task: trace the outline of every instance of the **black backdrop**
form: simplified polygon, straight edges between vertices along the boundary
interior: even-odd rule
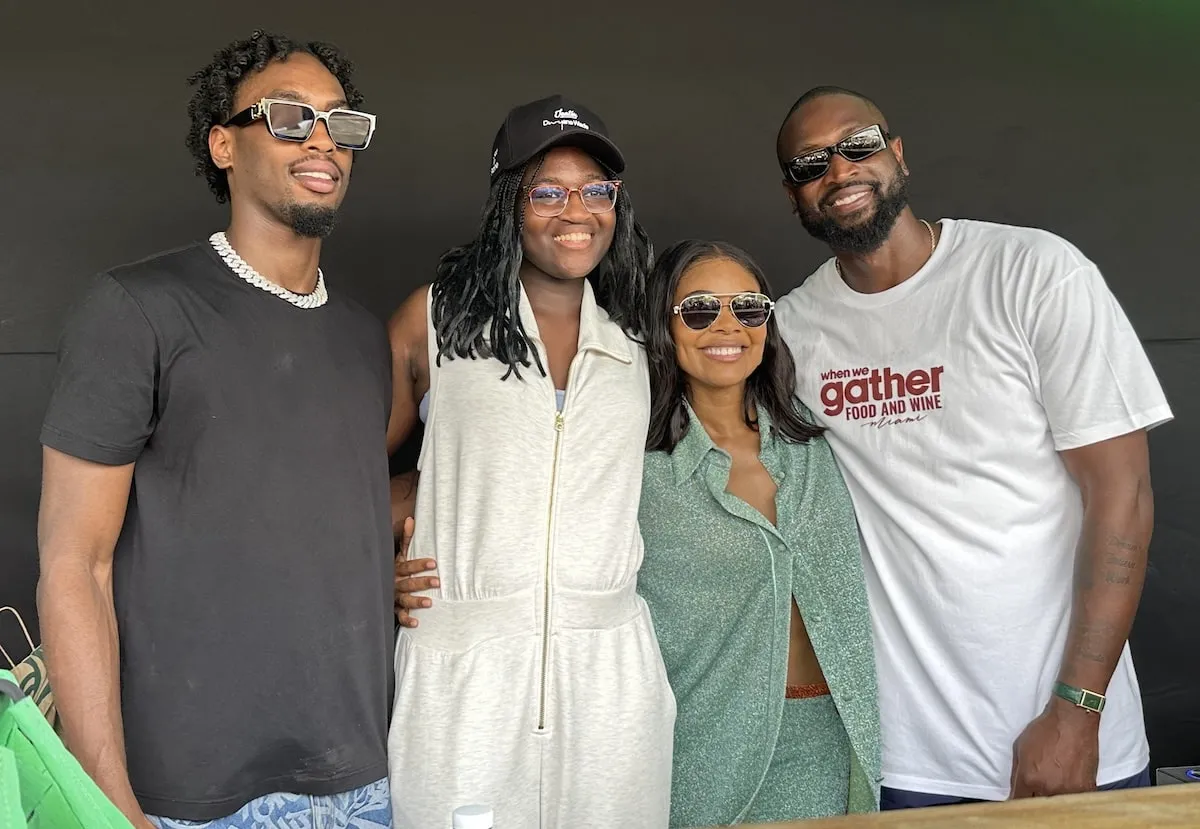
[[[1193,251],[1200,177],[1197,166],[1200,11],[1191,0],[1066,0],[993,3],[800,0],[719,4],[617,0],[597,5],[465,2],[369,9],[367,3],[247,2],[238,10],[199,3],[34,4],[0,1],[0,101],[0,499],[0,605],[15,604],[33,625],[40,453],[36,438],[52,375],[55,344],[65,312],[90,272],[208,235],[224,221],[185,153],[187,77],[227,41],[259,27],[338,42],[357,61],[357,81],[379,119],[378,139],[356,170],[341,226],[327,245],[324,263],[332,289],[348,292],[383,318],[431,271],[440,251],[472,234],[485,193],[491,136],[509,105],[561,90],[601,112],[631,162],[624,179],[658,248],[682,236],[722,237],[757,255],[779,290],[793,288],[824,255],[789,214],[773,158],[774,132],[794,97],[811,85],[834,82],[875,96],[904,140],[918,215],[978,218],[1044,227],[1067,237],[1098,262],[1145,342],[1177,417],[1150,438],[1157,508],[1151,567],[1133,640],[1156,766],[1200,762],[1200,676],[1192,611],[1200,591],[1200,432],[1200,289]],[[0,619],[0,643],[19,650],[16,625]],[[412,465],[411,444],[393,460],[397,470]]]

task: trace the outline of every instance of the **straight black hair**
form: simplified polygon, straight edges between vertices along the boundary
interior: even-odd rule
[[[682,277],[693,266],[704,261],[723,259],[736,263],[754,276],[762,293],[775,298],[765,275],[749,254],[735,246],[721,241],[683,240],[666,249],[657,260],[647,280],[646,344],[649,366],[651,394],[651,409],[646,450],[672,452],[686,432],[691,422],[686,408],[687,376],[679,366],[671,330],[675,293]],[[802,443],[822,434],[824,429],[808,421],[802,413],[795,394],[796,374],[793,356],[782,338],[773,313],[768,321],[762,361],[748,378],[745,387],[746,424],[757,431],[758,423],[751,415],[760,404],[770,416],[774,432],[787,442]]]

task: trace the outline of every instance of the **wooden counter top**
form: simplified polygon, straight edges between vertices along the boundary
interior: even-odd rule
[[[892,811],[869,815],[858,815],[827,819],[757,825],[774,829],[952,829],[1122,829],[1174,829],[1178,827],[1200,828],[1200,784],[1178,784],[1131,790],[1095,793],[992,803]]]

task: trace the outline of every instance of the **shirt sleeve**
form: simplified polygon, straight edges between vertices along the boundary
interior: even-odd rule
[[[96,276],[81,302],[71,312],[59,342],[57,371],[40,438],[43,445],[84,460],[113,465],[134,463],[154,428],[158,353],[156,336],[140,307],[121,284],[108,275]]]
[[[1125,314],[1095,266],[1088,264],[1077,268],[1045,292],[1036,302],[1027,333],[1035,362],[1041,401],[1049,421],[1056,450],[1062,451],[1085,446],[1142,429],[1150,429],[1172,419],[1173,414],[1142,345]]]

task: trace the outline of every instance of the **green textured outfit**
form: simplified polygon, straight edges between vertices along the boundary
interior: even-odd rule
[[[776,484],[777,525],[726,490],[731,463],[730,455],[716,447],[689,406],[690,427],[672,453],[652,452],[646,455],[639,521],[646,548],[637,588],[648,604],[677,704],[670,825],[688,827],[796,819],[878,810],[880,779],[879,721],[872,637],[855,514],[843,479],[824,438],[796,445],[776,436],[767,413],[759,407],[760,459]],[[791,603],[794,596],[832,696],[785,700]]]

